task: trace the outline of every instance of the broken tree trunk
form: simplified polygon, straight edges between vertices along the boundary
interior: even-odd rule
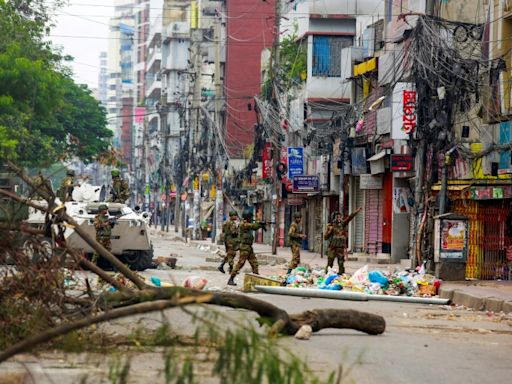
[[[139,299],[141,302],[108,310],[98,315],[86,317],[76,321],[63,324],[24,340],[1,352],[0,353],[0,363],[16,354],[27,351],[41,343],[47,342],[61,335],[95,324],[127,316],[162,310],[167,308],[202,303],[253,311],[274,324],[279,324],[278,331],[286,335],[294,335],[302,325],[310,325],[314,332],[327,328],[353,329],[373,335],[382,334],[385,329],[385,319],[378,315],[352,310],[321,309],[290,315],[285,311],[270,303],[244,295],[226,292],[210,293],[178,287],[147,289],[130,293],[126,292],[119,292],[105,295],[105,302],[112,306],[121,305],[129,299],[132,303]]]

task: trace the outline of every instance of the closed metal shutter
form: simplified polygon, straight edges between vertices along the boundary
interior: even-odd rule
[[[383,212],[382,197],[383,193],[382,190],[366,190],[365,199],[366,204],[365,217],[365,244],[366,252],[370,254],[382,253],[382,230]]]
[[[354,218],[353,233],[353,241],[352,252],[364,252],[365,234],[364,228],[365,220],[365,190],[360,189],[360,177],[354,177],[354,189],[353,191],[355,199],[354,203],[352,206],[354,210],[360,207],[363,207],[363,211]]]

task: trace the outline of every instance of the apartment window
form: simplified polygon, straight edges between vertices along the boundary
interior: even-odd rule
[[[353,37],[345,36],[313,36],[313,61],[312,76],[337,77],[341,76],[341,49],[353,45]]]

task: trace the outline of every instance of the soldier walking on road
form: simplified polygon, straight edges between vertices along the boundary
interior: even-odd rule
[[[289,268],[286,274],[290,274],[293,269],[297,267],[300,263],[300,249],[302,244],[302,240],[306,237],[300,225],[302,217],[301,213],[297,211],[294,216],[295,221],[291,224],[288,235],[292,254],[292,259],[289,265]]]
[[[112,182],[112,188],[110,192],[112,196],[109,201],[117,203],[125,203],[130,196],[129,188],[127,182],[120,177],[120,172],[116,169],[111,170]]]
[[[253,250],[252,245],[254,241],[254,236],[253,231],[264,227],[264,223],[258,221],[252,222],[253,215],[251,211],[245,211],[242,215],[243,220],[240,225],[239,231],[240,247],[240,255],[239,260],[234,269],[231,273],[230,278],[227,284],[230,285],[236,285],[234,278],[244,265],[248,260],[254,274],[259,274],[258,269],[258,263]]]
[[[329,267],[333,268],[334,259],[338,258],[339,274],[345,273],[344,263],[347,240],[347,228],[348,224],[363,208],[359,208],[343,220],[340,212],[334,212],[333,215],[334,218],[328,226],[324,235],[324,240],[329,240],[328,251],[328,263],[326,269],[326,273]]]
[[[111,251],[111,240],[112,228],[115,224],[115,221],[112,221],[109,217],[108,207],[105,203],[98,206],[98,213],[94,219],[94,225],[96,233],[96,241],[102,245],[106,250]],[[93,263],[96,264],[98,260],[99,256],[97,252],[94,252],[92,260]]]
[[[222,229],[224,237],[224,243],[226,252],[226,256],[218,268],[219,272],[225,273],[224,269],[224,265],[228,262],[230,274],[233,270],[234,264],[234,260],[236,253],[239,249],[239,229],[237,223],[238,215],[236,211],[230,211],[229,213],[230,219],[225,222]]]

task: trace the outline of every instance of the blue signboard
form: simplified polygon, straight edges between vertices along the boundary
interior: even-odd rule
[[[319,176],[295,176],[293,179],[293,193],[312,193],[319,192],[320,188],[319,187]]]
[[[300,176],[304,174],[304,156],[302,147],[288,147],[288,175],[289,179],[293,179],[296,176]]]

